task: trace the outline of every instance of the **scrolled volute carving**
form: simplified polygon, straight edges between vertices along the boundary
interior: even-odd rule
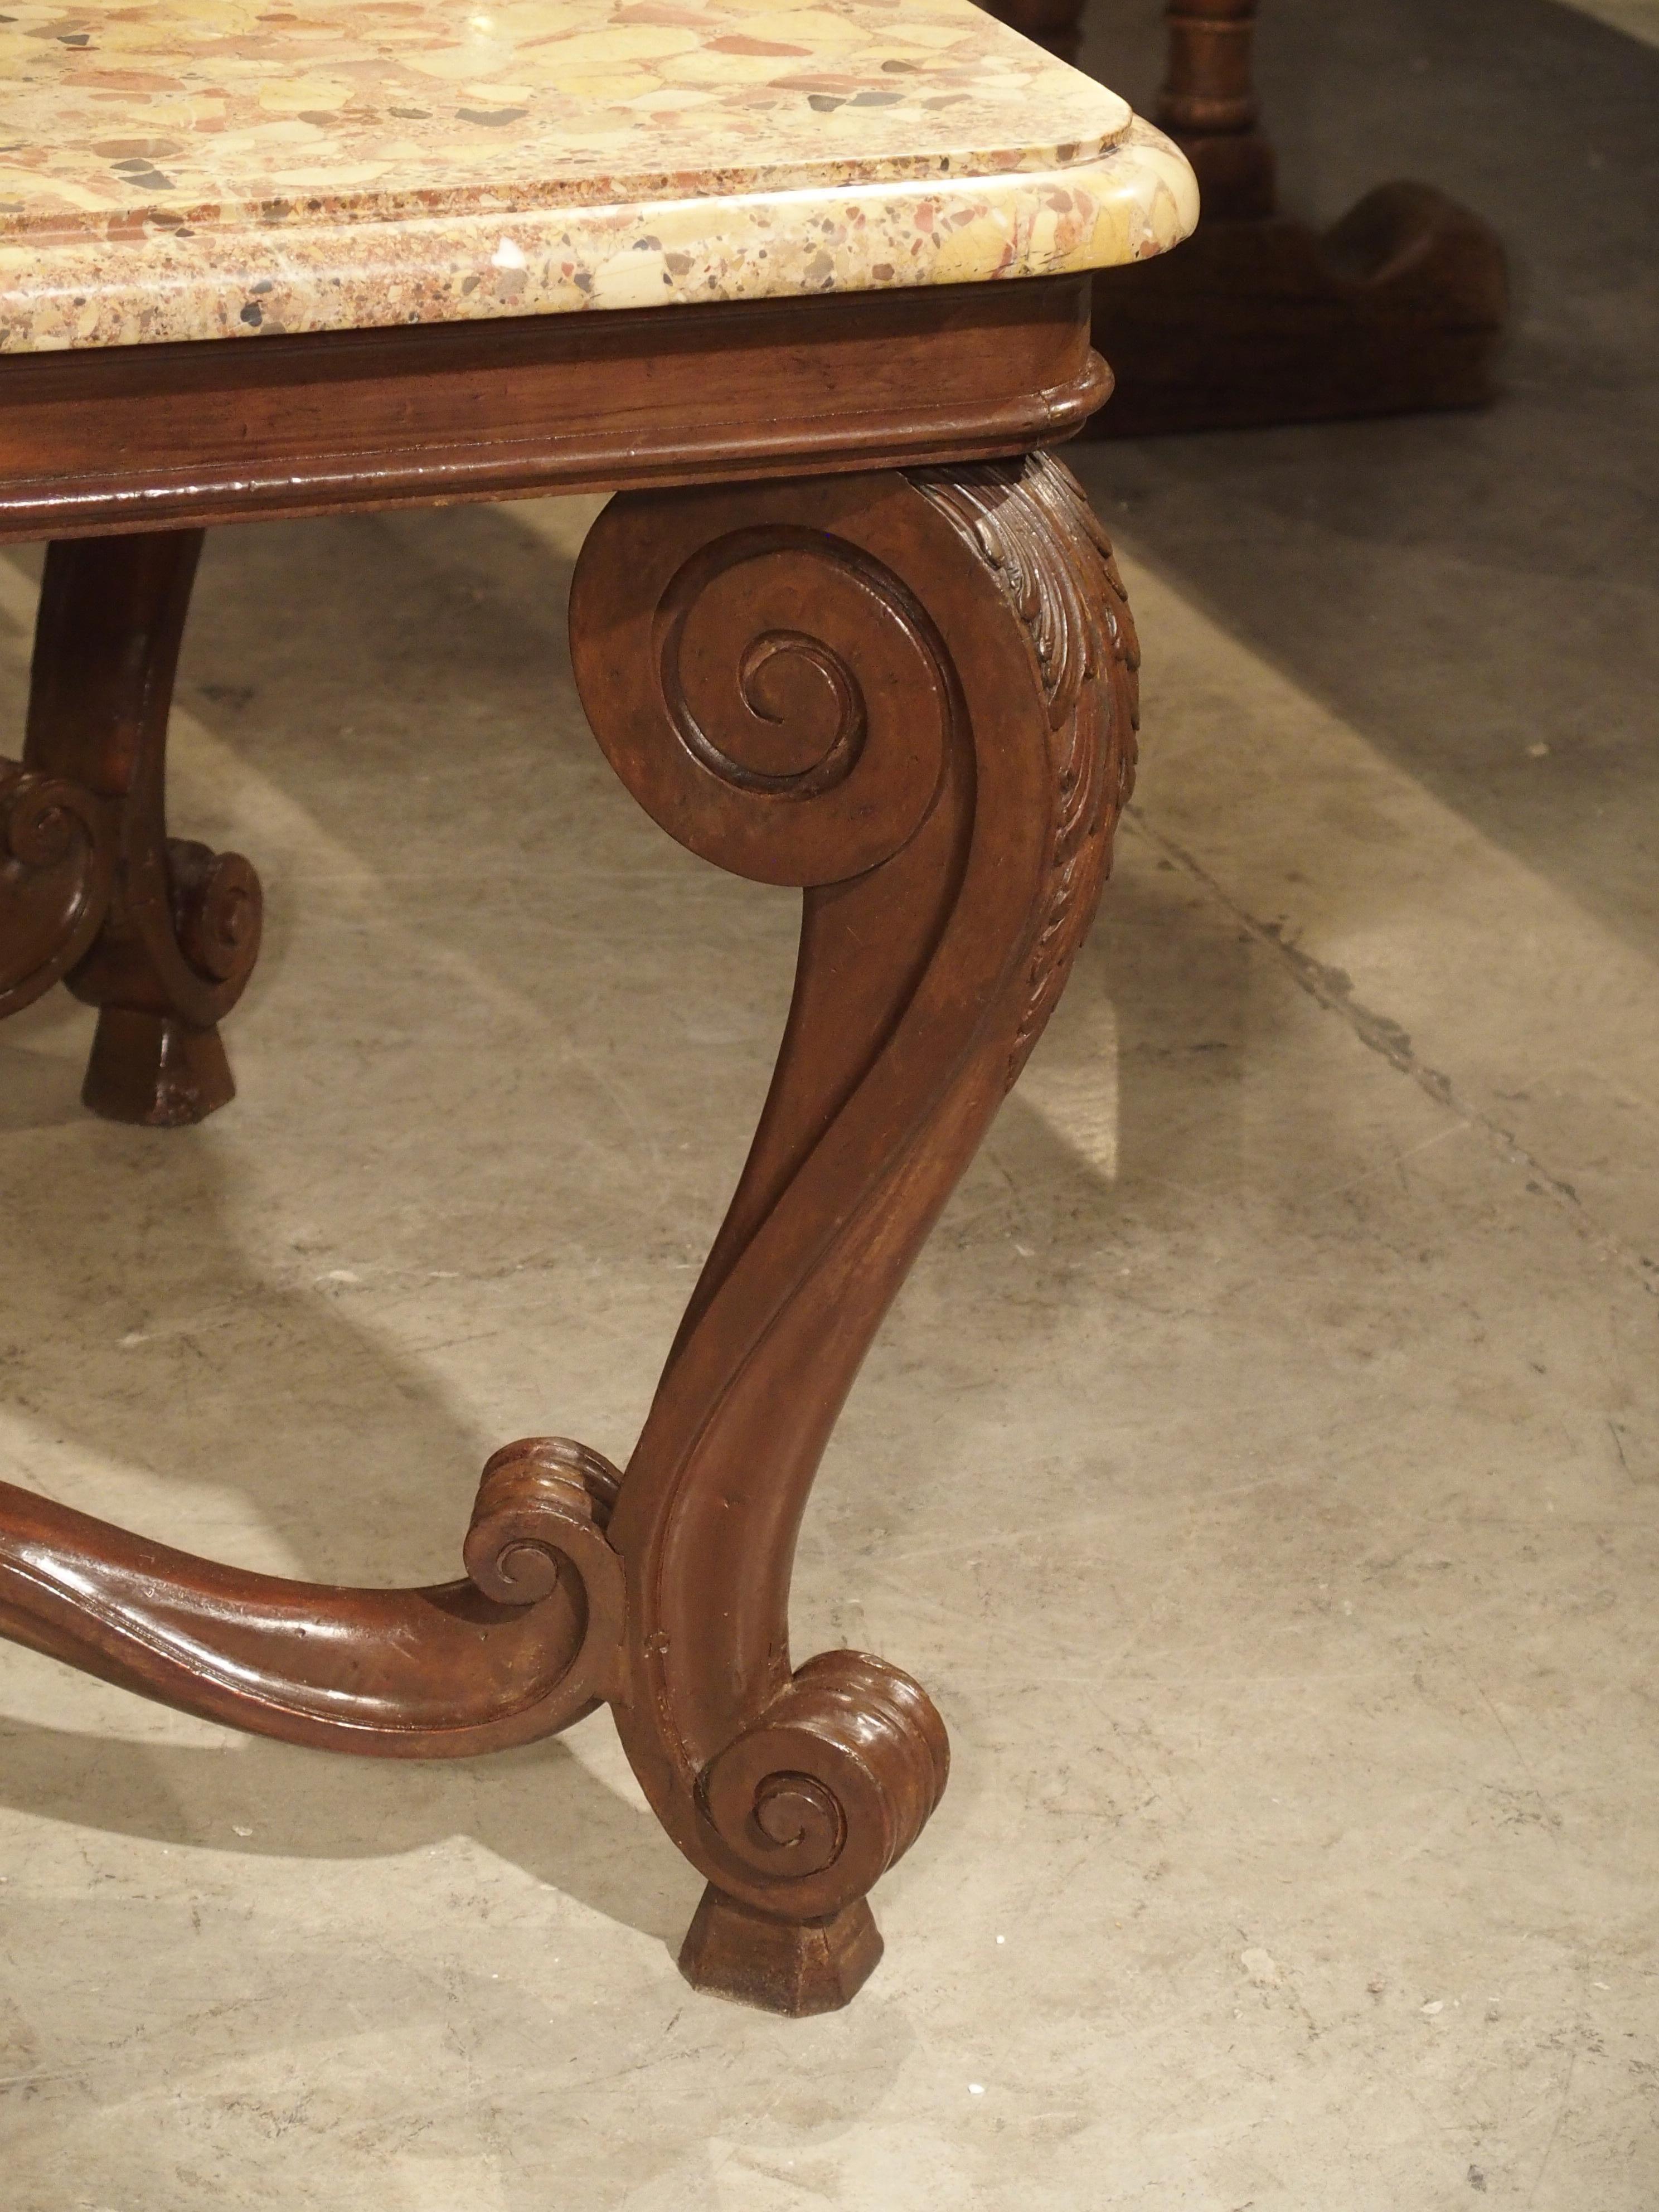
[[[13,762],[0,760],[0,1015],[16,1011],[47,989],[73,965],[94,939],[108,906],[113,872],[108,809],[92,793],[68,780],[27,771]]]
[[[905,1269],[1053,1004],[1093,906],[1133,760],[1133,637],[1108,552],[1069,477],[1038,459],[630,497],[611,507],[587,538],[572,598],[573,663],[597,735],[629,789],[681,843],[737,873],[808,887],[792,1014],[755,1145],[631,1460],[616,1523],[637,1616],[618,1726],[646,1793],[709,1885],[686,1969],[695,1981],[792,2008],[813,1945],[872,1961],[864,1896],[919,1835],[945,1784],[948,1753],[939,1715],[911,1680],[865,1654],[833,1653],[788,1671],[788,1589],[800,1512],[837,1409]]]
[[[14,763],[0,761],[0,840],[7,854],[20,866],[32,869],[48,868],[65,858],[77,842],[94,846],[98,841],[100,811],[94,797],[68,781],[27,772]]]
[[[804,1664],[757,1723],[707,1765],[697,1785],[701,1807],[722,1849],[721,1884],[761,1908],[800,1920],[824,1916],[862,1896],[915,1842],[943,1793],[949,1770],[948,1741],[942,1721],[926,1693],[911,1677],[871,1654],[842,1650],[822,1654]]]
[[[167,846],[173,922],[179,952],[193,969],[216,984],[238,988],[246,982],[257,962],[262,933],[263,892],[254,866],[240,854],[216,852],[195,841],[171,839]]]
[[[463,1553],[467,1571],[480,1590],[499,1604],[531,1605],[550,1594],[558,1578],[562,1558],[580,1567],[585,1558],[604,1558],[615,1565],[605,1534],[622,1479],[617,1470],[600,1455],[568,1438],[530,1437],[497,1449],[485,1465]]]
[[[865,695],[855,672],[825,642],[799,630],[763,630],[742,650],[737,660],[737,701],[744,715],[764,726],[763,744],[753,744],[754,730],[740,726],[737,737],[750,739],[750,759],[723,750],[718,738],[702,727],[683,690],[678,635],[665,653],[664,674],[675,728],[688,750],[732,787],[805,801],[834,788],[856,769],[869,729]]]
[[[835,533],[778,522],[730,530],[710,541],[696,505],[615,511],[588,538],[577,571],[572,606],[604,605],[611,617],[602,626],[573,620],[581,690],[599,739],[629,791],[658,822],[701,857],[751,880],[806,887],[849,879],[893,857],[925,819],[943,775],[953,710],[951,681],[935,629],[902,580],[868,551]]]
[[[462,1554],[468,1576],[483,1595],[504,1607],[532,1607],[552,1595],[562,1581],[572,1598],[579,1596],[586,1616],[579,1663],[598,1693],[609,1694],[616,1681],[623,1616],[622,1564],[605,1534],[622,1477],[604,1456],[572,1440],[553,1437],[518,1440],[493,1454],[484,1468]]]

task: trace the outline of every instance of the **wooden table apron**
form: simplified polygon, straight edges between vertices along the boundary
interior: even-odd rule
[[[233,1094],[219,1030],[258,957],[261,893],[251,863],[167,835],[163,755],[173,672],[203,530],[217,522],[580,489],[617,491],[585,544],[571,595],[572,654],[585,710],[620,778],[670,835],[721,867],[805,892],[795,998],[753,1147],[625,1473],[567,1439],[509,1443],[485,1468],[456,1583],[409,1591],[310,1585],[218,1566],[0,1485],[0,1633],[184,1709],[301,1744],[397,1758],[467,1756],[548,1735],[608,1701],[635,1768],[671,1836],[708,1880],[681,1963],[696,1983],[789,2013],[844,2003],[880,1954],[866,1893],[919,1833],[945,1784],[947,1739],[926,1692],[885,1661],[843,1650],[791,1664],[787,1613],[795,1534],[821,1453],[881,1316],[1055,1002],[1095,905],[1134,763],[1136,647],[1110,552],[1073,478],[1043,449],[1079,426],[1110,381],[1090,347],[1085,275],[919,291],[0,357],[0,537],[49,539],[23,758],[0,765],[0,1014],[62,981],[100,1011],[85,1097],[99,1112],[151,1125],[196,1121]]]

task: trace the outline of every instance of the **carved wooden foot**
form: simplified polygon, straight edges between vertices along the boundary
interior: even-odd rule
[[[919,1686],[879,1658],[839,1650],[792,1666],[787,1600],[796,1534],[819,1456],[882,1315],[1051,1009],[1093,910],[1134,758],[1134,643],[1108,548],[1066,471],[1042,457],[945,471],[618,496],[587,538],[572,593],[572,651],[584,705],[621,778],[659,822],[696,853],[744,876],[805,887],[798,985],[775,1077],[746,1168],[665,1371],[611,1522],[629,1594],[629,1682],[616,1717],[637,1774],[672,1836],[712,1884],[682,1960],[693,1981],[788,2013],[844,2002],[877,1955],[860,1900],[919,1833],[944,1788],[949,1756],[941,1721]]]
[[[197,1030],[173,1018],[108,1005],[100,1011],[82,1092],[83,1102],[104,1118],[144,1126],[178,1127],[198,1121],[234,1097],[234,1080],[217,1027]]]
[[[0,761],[0,1016],[18,1010],[60,980],[101,1012],[83,1096],[91,1109],[114,1120],[167,1127],[198,1121],[229,1099],[234,1089],[216,1026],[245,988],[258,952],[261,904],[258,880],[247,860],[166,836],[165,747],[173,675],[203,533],[178,532],[55,544],[48,550],[37,629],[28,725],[22,766]]]
[[[679,1954],[679,1967],[687,1980],[701,1990],[798,2018],[839,2009],[851,2000],[879,1961],[884,1947],[868,1904],[862,1898],[822,1920],[781,1921],[726,1896],[711,1884],[705,1891]]]

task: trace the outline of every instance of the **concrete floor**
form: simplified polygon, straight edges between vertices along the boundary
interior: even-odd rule
[[[1659,45],[1659,0],[1565,0],[1567,3],[1631,35]]]
[[[889,1957],[847,2014],[784,2024],[690,1994],[671,1958],[699,1887],[642,1808],[602,1716],[553,1744],[476,1765],[382,1769],[236,1738],[0,1646],[0,2132],[5,2212],[1421,2212],[1480,2202],[1556,2212],[1650,2212],[1659,2201],[1654,1580],[1659,1550],[1659,1031],[1654,1002],[1652,586],[1628,556],[1633,469],[1606,467],[1641,329],[1605,306],[1577,340],[1608,366],[1601,404],[1567,423],[1557,330],[1522,322],[1508,403],[1492,416],[1085,451],[1082,466],[1122,539],[1147,650],[1148,766],[1105,913],[1065,1004],[915,1274],[856,1392],[809,1517],[798,1587],[798,1645],[867,1644],[926,1680],[954,1733],[952,1787],[922,1841],[878,1893]],[[94,1123],[75,1103],[89,1018],[59,998],[0,1030],[0,1456],[16,1479],[203,1551],[301,1575],[399,1582],[450,1574],[481,1459],[504,1437],[553,1427],[623,1455],[760,1101],[788,987],[794,902],[702,868],[635,812],[580,726],[561,631],[568,563],[590,508],[552,504],[222,532],[209,547],[180,691],[176,823],[257,858],[271,909],[267,952],[230,1032],[242,1097],[201,1132],[154,1137]],[[0,561],[0,688],[15,726],[33,596],[25,558]],[[1553,562],[1515,457],[1550,448]],[[1604,27],[1516,0],[1655,67]]]

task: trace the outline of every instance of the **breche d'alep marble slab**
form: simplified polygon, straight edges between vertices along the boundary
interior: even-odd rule
[[[1066,272],[1141,258],[1177,243],[1196,220],[1196,191],[1183,157],[1112,94],[960,0],[143,0],[80,10],[13,0],[0,18],[0,347],[36,350],[967,282]]]

